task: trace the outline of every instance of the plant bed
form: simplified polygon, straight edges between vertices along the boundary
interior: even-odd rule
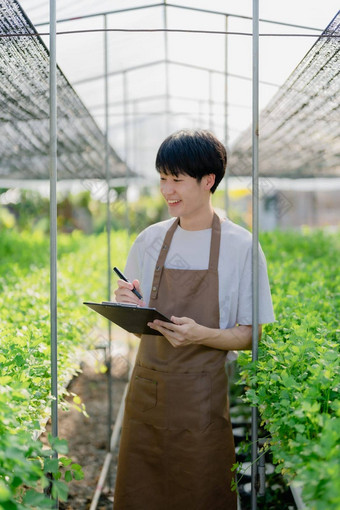
[[[339,393],[340,385],[339,346],[339,299],[340,277],[338,270],[338,257],[340,242],[340,235],[306,231],[303,236],[292,232],[289,236],[281,233],[276,236],[276,241],[280,241],[280,255],[269,234],[265,236],[263,245],[267,256],[277,322],[266,326],[259,348],[259,360],[254,366],[248,354],[242,353],[239,358],[242,376],[248,387],[246,394],[249,404],[258,406],[261,424],[270,436],[270,446],[277,471],[281,471],[287,481],[302,488],[302,498],[306,507],[315,510],[338,508],[340,504],[340,436]]]
[[[230,401],[230,413],[235,443],[236,457],[237,466],[236,471],[237,488],[241,507],[240,510],[251,510],[251,408],[244,402],[243,397],[245,393],[245,389],[239,384],[231,384]],[[275,473],[275,468],[270,450],[268,450],[264,453],[258,453],[265,456],[266,488],[264,496],[257,496],[258,508],[269,510],[296,510],[293,496],[289,487],[280,473]],[[259,440],[264,442],[269,440],[268,434],[261,426],[258,431]],[[236,365],[233,379],[238,380],[239,378],[238,369]]]
[[[2,233],[4,241],[0,246],[0,333],[1,337],[0,352],[0,488],[1,506],[13,510],[33,507],[34,500],[44,509],[40,493],[45,483],[48,464],[54,473],[58,463],[44,457],[45,453],[41,452],[41,443],[35,440],[43,429],[50,414],[51,405],[49,280],[49,259],[48,240],[37,233],[31,234],[8,231]],[[58,243],[58,391],[61,403],[65,392],[65,387],[70,379],[79,372],[80,354],[98,340],[92,334],[99,322],[97,316],[90,316],[82,302],[89,297],[95,300],[106,296],[106,239],[104,235],[87,237],[79,233],[69,236],[60,236]],[[116,247],[119,257],[124,258],[124,250],[119,244],[126,246],[124,233]],[[60,489],[59,496],[62,500],[68,489],[60,483],[54,483]],[[68,448],[63,442],[60,447],[63,455]],[[65,475],[70,480],[72,472]]]

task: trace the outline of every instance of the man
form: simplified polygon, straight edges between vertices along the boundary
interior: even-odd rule
[[[114,506],[114,510],[171,510],[236,510],[236,494],[231,491],[232,467],[235,461],[234,445],[229,415],[225,361],[228,351],[250,349],[252,337],[251,233],[228,220],[222,221],[213,210],[211,196],[224,176],[227,156],[224,147],[211,132],[183,130],[173,134],[162,143],[156,158],[156,168],[160,175],[160,190],[167,203],[172,219],[150,226],[139,235],[130,252],[125,271],[132,284],[119,280],[115,293],[117,301],[154,307],[171,319],[171,323],[156,321],[148,325],[163,336],[143,335],[141,341],[126,401],[126,408],[121,440]],[[260,297],[259,324],[270,322],[274,319],[264,255],[260,249]],[[134,286],[144,297],[140,301],[132,291]]]

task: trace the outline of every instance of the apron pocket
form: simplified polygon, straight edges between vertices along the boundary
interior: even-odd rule
[[[135,410],[144,412],[151,409],[155,407],[157,403],[157,381],[145,378],[138,375],[135,375],[132,380],[132,385],[131,390],[128,397],[129,404],[131,404]]]
[[[166,400],[167,420],[168,428],[173,430],[180,429],[202,430],[210,424],[211,418],[211,379],[208,373],[174,373],[168,375],[166,384],[167,392]]]

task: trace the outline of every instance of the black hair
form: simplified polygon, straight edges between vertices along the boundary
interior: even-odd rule
[[[177,176],[180,174],[186,174],[197,179],[199,183],[204,175],[215,174],[215,182],[210,191],[213,194],[217,187],[224,176],[227,162],[227,154],[224,145],[216,138],[214,134],[206,130],[190,130],[185,129],[176,132],[167,137],[161,145],[157,153],[155,166],[159,173],[169,174]]]

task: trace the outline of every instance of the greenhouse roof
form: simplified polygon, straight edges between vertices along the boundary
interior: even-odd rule
[[[184,127],[211,129],[233,149],[230,159],[230,172],[236,175],[250,174],[251,143],[247,129],[251,121],[251,0],[245,2],[210,0],[208,12],[205,0],[189,0],[176,3],[162,2],[148,5],[139,0],[115,0],[113,12],[111,0],[103,0],[99,3],[90,0],[74,3],[58,0],[57,9],[58,111],[58,179],[104,177],[104,38],[106,33],[109,59],[108,79],[109,93],[109,139],[111,146],[111,176],[118,176],[126,173],[125,160],[132,171],[149,179],[154,175],[154,160],[158,146],[168,133]],[[322,36],[315,42],[322,30],[311,27],[285,26],[283,16],[278,25],[267,19],[261,22],[260,32],[270,32],[272,36],[261,38],[260,69],[260,106],[263,111],[260,127],[260,175],[276,176],[339,176],[339,125],[334,125],[339,106],[339,79],[337,57],[340,39]],[[0,29],[3,34],[13,33],[12,37],[1,38],[0,44],[1,67],[0,90],[1,111],[0,132],[2,147],[0,177],[25,178],[48,178],[48,16],[48,3],[37,0],[21,0],[20,4],[27,15],[22,14],[16,0],[5,0],[1,3]],[[322,27],[335,15],[336,0],[331,0],[317,15]],[[339,35],[339,17],[326,30]],[[38,31],[39,37],[18,37],[13,34]],[[289,10],[289,1],[283,13],[293,12],[290,23],[297,20],[297,9]],[[225,13],[226,6],[234,9],[238,14]],[[278,43],[284,39],[283,54]],[[299,24],[307,17],[304,11]],[[296,70],[285,80],[296,66]]]
[[[324,32],[260,115],[260,127],[259,146],[260,170],[262,175],[276,175],[295,178],[315,176],[322,177],[340,176],[340,38],[340,10]],[[230,161],[231,173],[235,169],[236,174],[245,175],[251,173],[252,157],[251,130],[247,130],[235,143]]]

